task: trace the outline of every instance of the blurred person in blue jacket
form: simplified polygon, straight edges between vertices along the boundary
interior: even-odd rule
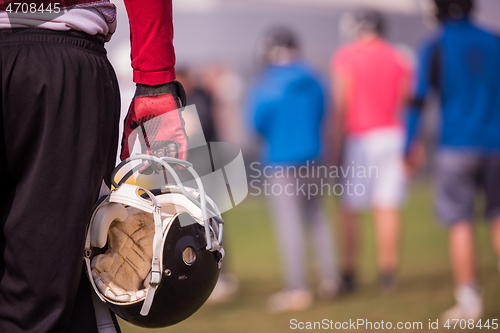
[[[472,23],[469,17],[474,5],[473,0],[435,0],[438,18],[441,24],[439,31],[424,43],[419,57],[418,80],[414,100],[408,114],[408,139],[406,151],[409,161],[414,151],[417,127],[426,97],[432,89],[440,95],[440,140],[436,161],[436,211],[441,224],[449,229],[449,251],[455,286],[456,305],[443,314],[444,319],[459,319],[478,320],[483,312],[482,298],[477,279],[473,226],[475,197],[479,191],[484,192],[486,200],[484,214],[490,225],[495,252],[500,257],[500,54],[500,40],[498,36]]]
[[[269,199],[271,203],[276,234],[283,267],[284,289],[271,296],[268,302],[268,309],[273,312],[298,311],[305,309],[311,304],[313,299],[308,280],[305,244],[305,234],[310,231],[314,239],[319,280],[318,289],[318,296],[322,298],[331,298],[338,292],[339,280],[331,231],[322,210],[320,193],[310,193],[308,189],[322,190],[317,185],[318,180],[312,169],[322,150],[321,129],[326,97],[319,79],[314,72],[300,57],[298,42],[293,33],[283,27],[271,31],[259,44],[259,56],[265,66],[250,92],[248,106],[255,129],[265,141],[263,159],[268,171],[263,173],[263,181],[270,183]]]

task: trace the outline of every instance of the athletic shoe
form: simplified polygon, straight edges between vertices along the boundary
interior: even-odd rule
[[[222,273],[220,276],[218,281],[212,293],[206,303],[209,304],[218,304],[231,302],[234,299],[239,287],[238,279],[232,274],[228,273]]]
[[[274,313],[289,312],[295,312],[302,311],[306,309],[312,304],[313,298],[312,294],[309,290],[305,289],[293,289],[291,290],[284,290],[276,293],[269,298],[267,304],[267,308],[270,312]]]
[[[338,279],[326,279],[322,281],[321,281],[318,286],[317,292],[320,299],[327,300],[333,298],[339,294],[341,288],[341,284]]]
[[[356,278],[354,273],[348,272],[344,272],[341,277],[342,279],[340,291],[342,293],[353,293],[357,288]]]
[[[445,321],[453,319],[463,319],[467,320],[471,319],[475,321],[481,318],[483,313],[482,296],[478,288],[470,285],[466,285],[457,287],[455,294],[456,301],[456,305],[451,308],[444,313],[441,320]]]
[[[384,292],[389,293],[394,291],[397,287],[397,281],[396,274],[392,273],[382,273],[380,277],[380,287]]]

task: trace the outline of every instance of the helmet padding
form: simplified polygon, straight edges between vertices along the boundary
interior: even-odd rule
[[[103,295],[115,301],[122,302],[128,302],[137,300],[145,297],[148,283],[150,279],[151,271],[151,262],[153,255],[153,249],[152,245],[155,231],[154,221],[152,215],[134,208],[128,208],[129,216],[125,221],[121,222],[116,220],[111,224],[108,234],[108,249],[105,254],[100,254],[93,258],[92,263],[92,275],[97,286]]]

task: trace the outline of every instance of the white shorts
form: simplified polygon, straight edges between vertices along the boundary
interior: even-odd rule
[[[385,128],[373,130],[361,136],[351,136],[347,137],[344,148],[343,162],[341,172],[341,176],[344,187],[342,198],[342,203],[345,207],[355,211],[360,211],[372,207],[395,209],[399,208],[404,200],[406,183],[406,179],[403,162],[404,134],[400,128]]]

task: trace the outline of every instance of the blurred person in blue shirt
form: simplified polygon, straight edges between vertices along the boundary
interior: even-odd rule
[[[321,131],[322,121],[325,111],[325,92],[316,74],[300,57],[298,42],[293,33],[281,27],[270,32],[259,44],[259,56],[265,65],[249,94],[248,107],[254,128],[264,140],[263,161],[273,171],[264,172],[262,181],[271,183],[269,198],[271,203],[275,228],[283,267],[283,277],[285,281],[285,288],[271,297],[268,302],[268,307],[271,312],[299,311],[308,307],[312,301],[312,294],[309,287],[305,251],[305,233],[310,231],[313,236],[319,273],[318,295],[323,298],[333,297],[338,292],[339,280],[331,231],[322,210],[320,193],[305,193],[309,188],[322,189],[313,186],[319,180],[313,174],[312,168],[322,149]],[[303,171],[307,168],[310,172],[297,172],[301,166]]]
[[[485,193],[486,200],[485,215],[490,224],[495,251],[500,258],[500,40],[498,36],[472,23],[469,15],[473,8],[473,0],[435,0],[438,18],[441,24],[439,31],[433,35],[424,43],[419,57],[418,80],[414,101],[408,113],[408,138],[406,152],[410,161],[417,145],[414,139],[426,97],[432,89],[440,95],[440,139],[436,163],[436,208],[438,217],[444,226],[449,227],[450,256],[455,286],[456,305],[443,314],[444,319],[479,319],[483,313],[482,298],[477,281],[476,260],[472,222],[474,218],[474,200],[479,189]]]

